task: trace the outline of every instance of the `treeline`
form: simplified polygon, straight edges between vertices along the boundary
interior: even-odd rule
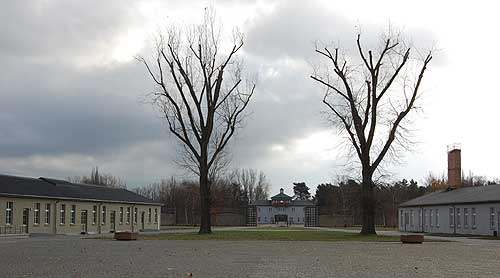
[[[212,211],[224,211],[239,212],[247,205],[255,200],[268,199],[269,197],[270,184],[265,174],[254,169],[238,169],[232,171],[223,177],[211,182],[210,187]],[[175,211],[176,217],[176,223],[189,224],[194,224],[198,223],[200,215],[200,198],[199,185],[195,180],[170,178],[162,180],[158,183],[154,183],[133,189],[134,192],[164,204],[164,210]]]
[[[361,194],[361,184],[353,180],[347,180],[332,184],[330,183],[318,185],[315,196],[316,203],[320,208],[320,214],[328,214],[342,216],[351,218],[349,222],[355,225],[362,225],[362,212],[361,201],[359,197]],[[397,212],[399,204],[423,195],[430,189],[421,185],[420,187],[416,181],[403,179],[397,182],[385,184],[380,184],[375,188],[376,216],[376,225],[389,226],[393,226],[397,225]]]

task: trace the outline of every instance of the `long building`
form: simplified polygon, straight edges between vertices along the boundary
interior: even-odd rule
[[[47,178],[33,178],[4,175],[0,175],[0,212],[4,212],[4,217],[0,217],[0,234],[13,233],[48,234],[106,233],[120,231],[159,230],[160,222],[161,204],[125,189],[83,184],[77,184],[62,180]]]
[[[455,146],[448,151],[448,188],[435,191],[399,205],[399,230],[405,232],[443,233],[448,234],[481,235],[492,235],[496,236],[500,234],[500,185],[493,185],[473,187],[462,187],[461,170],[461,151],[459,147]]]

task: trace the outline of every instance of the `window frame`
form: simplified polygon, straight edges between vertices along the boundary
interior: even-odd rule
[[[43,224],[47,225],[50,225],[51,204],[50,203],[46,203],[45,210],[45,223]]]
[[[5,222],[7,226],[13,225],[13,219],[14,215],[13,210],[14,212],[14,206],[13,202],[9,201],[7,201],[6,204],[6,222]]]
[[[104,205],[102,206],[101,207],[101,224],[104,225],[106,224],[106,206]]]
[[[495,209],[494,207],[490,207],[490,229],[493,230],[495,229]]]
[[[75,225],[76,223],[76,205],[71,205],[70,214],[70,225]]]
[[[476,229],[476,209],[477,208],[473,207],[471,209],[471,225],[472,229]]]
[[[65,225],[66,223],[66,204],[61,204],[60,213],[60,217],[59,219],[60,225]]]
[[[40,210],[41,206],[40,203],[35,203],[34,216],[34,218],[33,225],[37,225],[36,226],[40,225]]]

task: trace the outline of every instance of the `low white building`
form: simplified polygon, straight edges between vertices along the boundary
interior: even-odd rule
[[[459,146],[454,145],[449,149],[448,156],[448,188],[435,191],[399,205],[399,230],[405,232],[417,232],[472,235],[492,235],[496,236],[500,234],[500,185],[493,185],[473,187],[462,187],[461,166],[461,151]]]
[[[401,204],[399,211],[399,231],[410,232],[441,233],[450,234],[481,235],[500,235],[500,185],[487,185],[489,186],[468,187],[440,190],[420,197]]]
[[[260,225],[267,224],[285,223],[289,225],[306,225],[315,226],[317,221],[317,210],[314,204],[311,200],[294,200],[292,197],[285,194],[283,189],[280,189],[280,193],[272,197],[271,200],[259,200],[254,203],[256,215],[256,224]]]

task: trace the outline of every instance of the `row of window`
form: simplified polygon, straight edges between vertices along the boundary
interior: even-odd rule
[[[461,212],[462,214],[461,208],[450,208],[449,211],[449,218],[450,228],[452,228],[456,226],[458,228],[462,228],[462,223],[465,229],[469,228],[469,215],[470,217],[470,225],[474,230],[476,227],[476,208],[470,208],[470,212],[469,213],[469,208],[463,208],[463,218]],[[462,222],[463,219],[463,224]]]
[[[476,228],[476,208],[463,208],[463,216],[461,208],[449,208],[449,222],[450,228],[454,227],[461,228],[462,224],[465,229],[469,228],[469,224],[473,230]],[[439,217],[439,209],[418,209],[418,226],[424,226],[440,228]],[[409,216],[408,213],[404,214],[402,209],[400,212],[400,222],[403,227],[406,224],[408,224],[412,227],[414,227],[414,211],[410,209]],[[495,224],[495,219],[494,208],[490,208],[490,228],[493,229]]]
[[[285,211],[288,209],[284,207],[279,207],[274,209],[277,211]],[[268,208],[269,212],[272,212],[273,208],[271,207]],[[293,212],[295,211],[295,207],[292,207],[291,210]],[[261,208],[259,207],[257,209],[259,213],[261,210]]]
[[[293,223],[294,221],[294,217],[288,217],[288,220]],[[264,218],[264,222],[266,223],[268,222],[268,217],[266,215]],[[300,217],[295,218],[297,219],[297,222],[300,222]],[[258,222],[262,221],[261,220],[261,217],[258,217]],[[273,220],[272,222],[274,223],[274,218],[272,217],[269,218],[271,220]]]
[[[12,225],[13,223],[14,209],[13,202],[6,202],[6,225]],[[34,225],[40,225],[41,207],[41,203],[35,203],[34,209],[33,222]],[[51,204],[47,203],[44,207],[45,208],[44,215],[44,224],[49,225],[51,220]],[[61,204],[60,209],[60,225],[66,225],[66,204]],[[70,205],[70,224],[76,224],[76,205]],[[92,215],[92,224],[94,225],[98,222],[97,215],[98,206],[93,206]],[[106,224],[106,206],[101,206],[101,224]],[[129,224],[131,219],[131,207],[126,207],[126,223]],[[120,206],[119,215],[119,223],[122,224],[124,219],[124,208]],[[138,224],[138,208],[134,208],[133,215],[133,219],[134,223]],[[152,223],[152,209],[149,208],[147,217],[148,223]],[[154,223],[157,223],[158,219],[158,209],[154,208]],[[86,224],[84,221],[87,214],[87,210],[82,210],[82,215],[84,215],[81,220],[82,224]],[[144,218],[142,221],[146,221]]]

